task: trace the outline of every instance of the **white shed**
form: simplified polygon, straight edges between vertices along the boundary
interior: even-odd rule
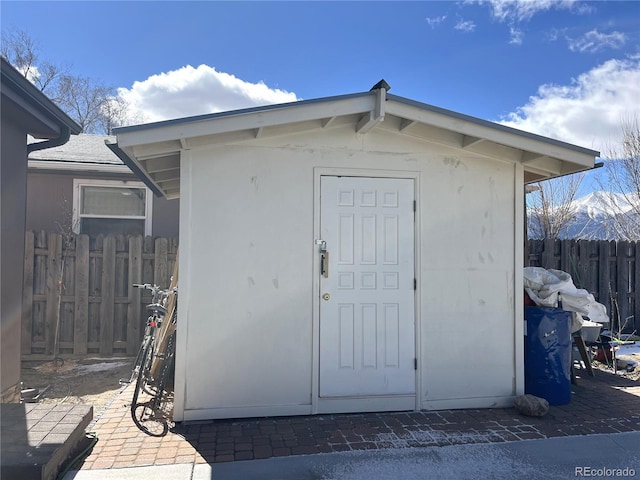
[[[593,168],[597,152],[386,93],[389,86],[383,82],[369,92],[219,113],[117,129],[114,150],[156,192],[168,198],[180,198],[180,278],[174,420],[185,420],[348,412],[497,407],[510,405],[515,395],[523,393],[523,322],[524,184]]]

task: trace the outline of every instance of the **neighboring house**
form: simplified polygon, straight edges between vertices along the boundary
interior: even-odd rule
[[[524,390],[523,323],[524,184],[592,168],[597,152],[389,94],[383,82],[368,92],[200,116],[116,129],[117,144],[111,146],[151,188],[170,198],[180,198],[180,306],[178,314],[174,420],[182,421],[202,419],[349,412],[490,407],[508,406]]]
[[[41,230],[63,233],[72,232],[92,235],[108,234],[139,235],[169,237],[178,237],[179,202],[155,196],[105,144],[106,139],[113,141],[115,137],[100,135],[81,134],[72,138],[64,145],[46,150],[32,152],[29,156],[27,203],[27,230]]]
[[[35,151],[61,145],[68,141],[71,134],[76,135],[82,128],[61,110],[6,61],[3,57],[1,63],[1,223],[1,320],[1,376],[0,401],[13,402],[20,400],[20,383],[22,298],[24,255],[24,241],[26,210],[27,170],[27,156]],[[38,143],[27,145],[28,134],[38,140]]]

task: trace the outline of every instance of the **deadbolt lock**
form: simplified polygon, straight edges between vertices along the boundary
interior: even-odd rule
[[[322,296],[323,300],[327,301],[331,298],[330,297],[329,293],[324,293]]]

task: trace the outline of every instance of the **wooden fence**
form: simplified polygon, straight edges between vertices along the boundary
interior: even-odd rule
[[[134,283],[154,283],[168,288],[178,252],[178,239],[156,238],[137,236],[100,236],[93,238],[81,234],[66,240],[58,233],[27,232],[25,238],[22,337],[22,355],[28,358],[49,357],[55,353],[62,356],[135,354],[141,340],[146,305],[150,300],[149,293],[130,286]],[[640,278],[640,242],[529,240],[529,265],[562,270],[570,273],[576,286],[592,293],[599,302],[605,305],[612,320],[612,328],[619,329],[618,318],[627,332],[640,330],[640,293],[637,286]]]
[[[558,269],[570,274],[576,287],[584,289],[592,293],[598,302],[605,305],[611,320],[611,328],[616,332],[620,329],[628,334],[633,331],[640,332],[640,292],[637,285],[640,279],[640,242],[567,240],[549,240],[530,240],[528,245],[529,251],[529,266],[539,266],[548,269]]]
[[[26,232],[23,293],[22,356],[27,358],[59,356],[133,354],[138,350],[144,328],[145,305],[150,302],[149,292],[132,287],[133,283],[154,283],[164,288],[169,286],[178,248],[177,239],[157,238],[137,236],[98,236],[93,239],[84,234],[65,239],[61,234],[42,232]]]

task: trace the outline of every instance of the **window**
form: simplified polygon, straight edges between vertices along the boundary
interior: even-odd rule
[[[88,180],[74,179],[74,201],[73,218],[74,232],[91,235],[106,234],[139,235],[151,235],[152,193],[140,182],[115,181],[101,180]]]

